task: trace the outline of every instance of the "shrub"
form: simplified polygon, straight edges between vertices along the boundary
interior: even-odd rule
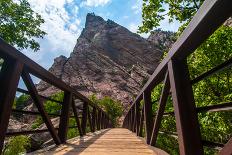
[[[22,154],[26,152],[26,148],[29,147],[30,147],[30,141],[29,137],[25,136],[24,136],[20,135],[22,136],[11,137],[8,142],[5,146],[3,150],[3,155],[17,155]]]
[[[95,103],[99,105],[102,109],[103,108],[108,115],[112,122],[113,126],[115,126],[115,127],[119,125],[119,121],[118,120],[122,115],[123,111],[123,107],[121,103],[118,101],[114,100],[108,96],[105,97],[101,99],[97,99],[96,95],[94,94],[90,96],[90,100]]]

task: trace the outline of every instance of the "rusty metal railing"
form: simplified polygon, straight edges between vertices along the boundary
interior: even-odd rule
[[[175,115],[177,133],[170,133],[177,136],[178,136],[179,149],[180,155],[199,155],[203,154],[203,145],[212,145],[222,147],[219,154],[227,155],[232,154],[232,139],[231,137],[227,144],[219,144],[202,140],[200,130],[198,119],[198,113],[209,111],[224,111],[232,109],[232,103],[225,103],[217,105],[196,108],[193,94],[192,85],[232,64],[232,59],[229,60],[196,78],[192,80],[190,79],[187,61],[187,57],[197,49],[210,35],[232,15],[232,0],[206,0],[203,4],[190,23],[169,51],[168,54],[156,69],[148,81],[142,89],[131,106],[125,117],[123,124],[123,127],[127,128],[134,132],[139,136],[142,136],[143,124],[145,125],[145,136],[147,144],[154,146],[156,146],[157,138],[158,134],[160,131],[161,120],[164,115]],[[161,83],[164,84],[158,105],[159,107],[154,118],[152,112],[151,91]],[[171,94],[174,108],[174,112],[165,113],[165,107],[167,100]],[[141,100],[145,101],[143,106],[141,109]]]
[[[6,136],[25,135],[29,134],[46,132],[50,132],[51,135],[56,145],[66,142],[67,136],[68,128],[77,128],[79,132],[80,136],[82,136],[86,134],[87,125],[92,132],[103,129],[107,128],[112,127],[110,119],[106,113],[99,107],[94,103],[71,87],[66,84],[60,79],[59,79],[36,63],[11,46],[0,39],[0,57],[4,60],[1,68],[0,75],[0,151],[2,151],[4,144],[4,140]],[[40,115],[47,127],[47,129],[11,132],[7,132],[10,116],[13,113],[20,113],[30,115]],[[39,94],[33,81],[31,75],[35,76],[60,90],[64,93],[64,97],[63,101],[58,101],[48,97]],[[15,109],[12,108],[16,93],[19,92],[30,95],[30,96],[38,110],[39,111],[30,111]],[[43,103],[47,100],[54,102],[61,105],[62,107],[60,114],[51,114],[46,112]],[[56,117],[60,117],[59,127],[54,127],[49,116]],[[22,77],[24,83],[25,83],[27,90],[22,89],[17,87],[20,80],[20,77]],[[75,118],[76,122],[76,126],[69,126],[69,118]],[[80,100],[81,104],[77,106],[75,104],[75,100]],[[71,109],[73,114],[71,116],[70,114]]]

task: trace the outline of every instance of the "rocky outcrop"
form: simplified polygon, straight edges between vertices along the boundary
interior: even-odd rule
[[[167,51],[175,41],[175,34],[173,32],[167,31],[163,31],[159,29],[152,31],[150,35],[147,40],[151,42],[156,48],[158,48],[163,51]]]
[[[53,64],[49,71],[68,84],[74,87],[78,91],[82,93],[83,95],[88,96],[94,93],[100,98],[104,96],[109,96],[122,102],[126,106],[138,92],[148,78],[153,72],[159,63],[164,47],[170,46],[171,42],[168,38],[169,32],[158,31],[153,33],[148,39],[145,39],[123,27],[111,20],[106,21],[102,18],[93,14],[87,14],[85,27],[77,41],[74,49],[69,58],[62,56],[55,59]],[[37,87],[41,94],[46,95],[50,95],[59,90],[44,82],[40,82]]]

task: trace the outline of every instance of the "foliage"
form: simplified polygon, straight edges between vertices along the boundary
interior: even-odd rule
[[[47,100],[44,104],[45,111],[50,114],[60,114],[61,109],[62,107],[59,103]],[[62,102],[64,97],[64,93],[63,92],[59,92],[49,97],[54,100],[60,101]],[[38,116],[34,122],[33,123],[31,127],[33,128],[31,129],[35,129],[37,128],[42,124],[44,123],[41,117],[42,116]]]
[[[181,0],[177,1],[169,0],[160,0],[156,1],[150,0],[143,0],[143,10],[142,14],[143,20],[142,26],[138,27],[140,33],[152,31],[153,29],[158,27],[163,20],[168,17],[170,22],[178,21],[182,24],[176,37],[181,33],[190,21],[204,0]],[[230,52],[232,48],[232,27],[222,26],[209,38],[192,54],[188,58],[188,64],[191,78],[193,79],[198,76],[207,71],[231,58],[232,58],[232,53]],[[198,107],[217,104],[224,102],[231,102],[232,98],[231,89],[231,84],[232,80],[230,68],[228,68],[193,85],[193,89],[195,102]],[[207,113],[199,113],[198,118],[200,123],[202,138],[205,140],[213,141],[221,143],[226,143],[232,130],[231,115],[229,112],[217,112],[211,113]],[[178,148],[176,147],[177,143],[172,142],[173,137],[163,136],[159,136],[156,144],[171,154],[178,154]],[[176,132],[175,121],[174,116],[167,116],[163,117],[160,130],[172,132]],[[155,113],[158,107],[157,101],[158,102],[161,92],[162,84],[160,84],[152,91],[152,101],[156,103],[153,106],[153,113]],[[165,110],[166,112],[173,111],[172,99],[169,97]],[[216,151],[206,147],[204,148],[205,154],[215,154]]]
[[[30,147],[30,141],[29,137],[25,136],[21,136],[23,135],[19,136],[18,136],[10,138],[5,147],[4,146],[3,155],[17,155],[25,153],[27,147]]]
[[[30,96],[25,94],[22,94],[22,95],[18,97],[16,101],[15,108],[18,109],[22,110],[25,106],[27,101],[29,100]]]
[[[165,20],[168,16],[169,22],[173,22],[176,20],[184,24],[181,26],[182,31],[183,29],[190,20],[199,8],[201,4],[202,4],[204,0],[180,0],[176,1],[170,0],[143,0],[142,18],[143,18],[142,24],[143,25],[139,27],[139,32],[142,33],[146,33],[160,26],[161,21]]]
[[[21,49],[26,48],[30,48],[34,50],[35,51],[39,50],[39,46],[40,47],[38,42],[36,42],[35,38],[42,38],[46,33],[40,29],[41,24],[45,22],[44,21],[39,14],[34,12],[30,7],[30,5],[27,0],[16,0],[18,1],[10,0],[1,0],[0,3],[0,37],[7,42],[12,45],[15,45]]]
[[[97,99],[96,95],[94,94],[90,96],[90,100],[95,103],[99,105],[99,106],[105,110],[111,120],[113,125],[116,126],[120,125],[119,124],[118,120],[122,115],[123,111],[123,107],[121,103],[118,101],[114,100],[111,98],[107,96],[101,99]]]
[[[59,114],[62,108],[62,104],[61,106],[59,103],[47,100],[44,105],[45,109],[46,112],[48,113],[55,114]],[[62,102],[64,97],[64,93],[63,92],[59,92],[55,94],[50,97],[51,99],[55,100],[60,101]]]
[[[188,63],[191,79],[193,79],[205,72],[222,63],[232,58],[232,54],[230,51],[232,48],[232,27],[222,26],[209,38],[192,54],[188,58]],[[193,84],[193,89],[196,106],[198,107],[217,104],[221,104],[223,102],[231,102],[232,99],[231,88],[232,77],[231,68],[228,68],[201,81],[194,85]],[[202,139],[215,142],[222,143],[226,143],[230,137],[232,130],[232,125],[231,120],[232,114],[229,112],[209,112],[205,113],[199,113],[198,117],[200,124]],[[158,138],[157,142],[157,146],[165,150],[171,154],[178,154],[178,147],[176,147],[177,144],[173,142],[173,137],[169,136],[163,136],[163,135]],[[160,131],[176,132],[175,118],[172,116],[164,116],[162,120]],[[152,102],[154,102],[153,107],[153,113],[157,112],[158,106],[158,101],[160,97],[163,84],[158,84],[160,85],[156,86],[152,93]],[[174,110],[171,97],[170,97],[165,108],[165,112],[169,112]],[[206,154],[214,154],[217,152],[215,150],[205,147],[204,150]]]
[[[70,139],[76,137],[80,134],[79,133],[77,129],[78,128],[70,128],[68,129],[67,138]],[[76,120],[74,118],[70,118],[69,121],[69,127],[77,126],[76,125]]]
[[[203,44],[198,48],[196,52],[191,55],[188,60],[190,73],[191,77],[193,78],[217,66],[223,62],[232,58],[232,54],[230,51],[232,48],[232,27],[222,26]],[[231,86],[232,78],[231,68],[228,68],[201,81],[193,86],[195,101],[197,106],[205,106],[210,105],[219,104],[223,102],[231,102],[232,100]],[[222,143],[226,143],[228,140],[228,138],[232,131],[232,125],[231,120],[232,114],[229,112],[217,112],[213,113],[203,113],[199,115],[200,122],[202,135],[204,139],[218,142]]]
[[[42,124],[44,123],[44,122],[41,116],[38,116],[31,126],[32,129],[36,129],[37,128]]]

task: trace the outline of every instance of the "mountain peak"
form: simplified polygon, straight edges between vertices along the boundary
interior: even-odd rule
[[[102,17],[98,16],[93,13],[88,13],[86,17],[86,21],[85,26],[86,28],[90,26],[95,26],[100,24],[104,24],[105,22],[105,21]]]

